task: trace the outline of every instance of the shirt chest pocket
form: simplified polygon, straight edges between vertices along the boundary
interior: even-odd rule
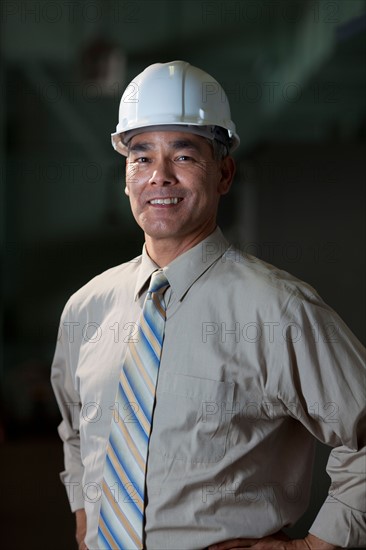
[[[164,373],[159,379],[150,445],[150,451],[168,457],[192,463],[208,463],[217,462],[224,458],[231,416],[229,412],[233,410],[234,383],[206,379],[178,374]]]

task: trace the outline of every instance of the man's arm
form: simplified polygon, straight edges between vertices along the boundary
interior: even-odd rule
[[[51,382],[62,417],[62,421],[59,426],[58,430],[60,437],[63,442],[65,470],[60,475],[61,480],[65,486],[71,509],[74,512],[84,508],[84,500],[82,488],[82,481],[84,469],[82,463],[80,453],[79,418],[80,410],[80,398],[74,387],[72,374],[73,350],[71,344],[75,345],[73,338],[70,338],[67,330],[68,324],[65,320],[66,307],[61,319],[59,336],[51,369]]]
[[[365,473],[366,417],[364,391],[365,372],[364,357],[365,349],[338,315],[315,294],[307,295],[297,296],[285,339],[284,351],[281,363],[281,392],[280,399],[291,414],[315,437],[332,448],[327,466],[327,472],[331,479],[329,494],[310,529],[306,542],[310,544],[318,539],[342,547],[366,547]],[[291,333],[293,323],[297,329]]]
[[[76,538],[78,546],[78,550],[88,550],[85,541],[87,522],[86,516],[85,509],[80,509],[75,511],[76,527]]]

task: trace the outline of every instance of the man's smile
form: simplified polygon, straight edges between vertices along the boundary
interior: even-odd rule
[[[168,197],[166,198],[155,198],[148,201],[148,203],[154,206],[158,205],[159,206],[166,206],[175,205],[182,201],[183,199],[184,198],[174,197]]]

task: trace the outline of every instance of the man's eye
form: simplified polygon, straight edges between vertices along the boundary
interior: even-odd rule
[[[187,161],[192,160],[192,157],[186,155],[182,155],[178,157],[177,160],[182,161]]]
[[[145,163],[149,161],[150,160],[146,157],[140,157],[136,159],[135,158],[134,162],[141,163]]]

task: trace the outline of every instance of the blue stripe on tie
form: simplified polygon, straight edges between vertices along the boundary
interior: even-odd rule
[[[141,392],[145,395],[145,389],[152,399],[155,395],[153,395],[145,379],[141,374],[130,349],[130,355],[126,356],[124,365],[123,372],[126,377],[128,372],[128,383],[130,380],[134,383],[139,387]],[[160,364],[157,362],[155,354],[149,354],[149,350],[144,348],[142,351],[137,349],[134,350],[134,354],[136,354],[149,376],[150,380],[153,379],[153,387],[156,383],[157,367]],[[153,370],[145,368],[145,366],[143,363],[143,354],[145,350],[148,355],[149,359],[153,364]],[[120,378],[121,383],[123,384],[126,382]]]
[[[107,484],[107,489],[103,488],[109,495],[103,503],[102,501],[102,511],[108,522],[108,526],[117,537],[118,544],[117,549],[124,548],[130,549],[133,548],[140,548],[140,546],[136,546],[136,542],[135,538],[140,538],[138,531],[140,526],[142,525],[142,517],[136,511],[135,507],[131,507],[127,502],[120,506],[115,502],[114,495]],[[108,463],[106,461],[106,474],[110,476],[111,474]],[[111,479],[112,487],[114,486],[114,479]]]
[[[131,461],[133,459],[135,466],[141,471],[141,467],[137,460],[135,456],[132,455],[129,449],[129,445],[125,438],[123,433],[119,425],[116,425],[116,429],[113,435],[116,439],[118,447],[121,449],[121,453],[126,452],[126,458],[130,457]],[[130,436],[134,443],[136,448],[136,451],[142,460],[146,454],[148,443],[146,443],[146,440],[137,440],[137,433],[134,439],[132,435],[127,429],[127,432]],[[110,439],[112,438],[112,434],[111,432]]]
[[[103,546],[109,549],[110,549],[110,547],[108,541],[106,540],[104,535],[100,526],[98,526],[98,539],[99,539],[102,541]],[[101,514],[100,514],[103,519],[104,523],[105,523],[102,513],[101,511]],[[98,544],[100,541],[98,540]]]
[[[142,477],[143,475],[138,465],[134,462],[128,461],[128,457],[124,456],[124,453],[126,453],[126,449],[121,448],[116,440],[116,436],[114,435],[109,442],[116,456],[120,460],[120,465],[122,469],[132,484],[137,485],[137,490],[143,501],[144,497],[144,489],[142,481]],[[109,460],[113,463],[111,457],[108,457]],[[118,472],[115,473],[118,475]]]
[[[156,321],[154,324],[154,317],[150,316],[148,311],[144,311],[143,315],[146,322],[150,328],[156,339],[159,343],[161,348],[162,344],[162,336],[158,333],[157,332]],[[142,328],[140,332],[143,332]]]
[[[142,329],[141,332],[143,339],[145,347],[146,348],[151,351],[153,355],[156,359],[156,364],[158,365],[160,360],[161,350],[161,342],[159,342],[160,346],[160,353],[158,356],[155,351],[155,350],[151,344],[150,340],[147,337],[144,331]],[[149,323],[148,326],[150,326]]]
[[[151,412],[146,409],[146,403],[143,397],[131,379],[131,376],[127,376],[129,375],[125,369],[124,373],[131,388],[131,389],[135,396],[138,403],[141,407],[145,415],[145,416],[151,425]]]
[[[149,353],[150,354],[150,358],[155,366],[158,366],[160,362],[160,353],[158,357],[153,347],[146,334],[142,329],[139,333],[143,336],[142,337],[138,345],[135,346],[135,352],[141,359],[141,352],[140,350],[143,346],[143,351],[145,351]],[[161,346],[159,342],[160,352],[161,350]],[[157,373],[154,373],[154,377],[155,375]],[[151,376],[150,374],[150,378],[151,380]],[[151,352],[148,351],[151,350]]]
[[[120,464],[125,472],[126,476],[130,481],[132,483],[138,487],[135,487],[135,488],[143,501],[144,499],[144,493],[143,488],[140,483],[139,485],[136,481],[128,465],[123,459],[122,455],[121,454],[116,446],[116,442],[111,438],[110,443],[120,463]],[[110,457],[107,457],[110,462],[111,462],[111,461]],[[117,472],[116,473],[117,474],[119,480],[120,479]],[[114,465],[111,463],[112,467]],[[114,472],[115,468],[113,467]]]
[[[110,534],[116,543],[116,548],[118,548],[119,544],[118,540],[119,540],[118,536],[113,529],[113,528],[108,521],[103,512],[101,509],[100,514],[104,522],[104,523]],[[107,548],[113,550],[109,543],[105,538],[99,527],[99,530],[100,534],[106,542]]]
[[[102,519],[103,519],[105,528],[113,539],[113,546],[111,546],[109,542],[105,537],[100,527],[98,529],[98,534],[105,542],[107,550],[130,550],[135,547],[133,542],[126,543],[126,536],[128,541],[132,540],[128,533],[124,529],[121,533],[117,530],[119,529],[119,525],[114,522],[116,518],[112,516],[109,521],[107,518],[107,512],[103,513],[102,509],[100,514]],[[99,545],[101,540],[98,540]]]
[[[131,411],[126,411],[126,415],[133,416],[136,420],[134,423],[131,419],[129,422],[133,422],[136,426],[137,423],[140,430],[141,434],[147,442],[149,438],[149,434],[147,434],[139,419],[136,415],[135,410],[131,407],[130,406]],[[121,383],[122,382],[119,382],[118,391],[127,402],[128,403],[130,403]],[[135,394],[136,400],[136,405],[140,404]],[[122,418],[122,420],[125,424],[129,423],[127,421],[126,423],[124,418]],[[142,411],[143,409],[141,405]]]
[[[165,320],[166,318],[161,315],[160,311],[157,310],[152,312],[152,318],[155,325],[156,323],[157,327],[158,328],[159,323],[165,324]],[[146,315],[150,315],[148,314],[150,313],[147,308],[145,311],[144,309],[144,316],[146,320]]]
[[[104,535],[100,526],[98,528],[98,544],[100,547],[100,541],[103,545],[103,548],[106,548],[107,550],[111,550],[109,543],[104,536]],[[103,517],[101,512],[101,517]],[[104,521],[104,518],[103,519]],[[109,529],[108,530],[109,532]]]
[[[142,514],[136,502],[132,499],[130,495],[125,488],[125,486],[120,479],[118,473],[115,469],[111,460],[107,454],[106,460],[113,474],[117,480],[118,485],[122,490],[123,494],[125,495],[125,499],[122,499],[122,502],[131,504],[137,511],[138,515],[142,517]],[[137,485],[136,481],[128,476],[131,484],[132,484],[135,490],[137,490],[136,485]],[[121,503],[119,498],[117,501],[119,507],[121,508]],[[125,470],[123,461],[122,465]],[[141,497],[140,491],[138,491],[140,495]]]
[[[158,325],[154,327],[156,331],[157,330],[160,336],[161,329],[160,331],[160,327],[164,325],[166,320],[165,316],[163,317],[162,317],[160,312],[156,307],[155,303],[152,299],[151,301],[153,305],[149,304],[147,305],[149,306],[144,308],[142,314],[145,319],[148,319],[150,324],[153,325]],[[159,302],[161,307],[162,307],[161,302]]]
[[[111,547],[108,541],[105,537],[100,527],[98,527],[98,549],[101,544],[103,544],[103,549],[106,548],[106,550],[131,550],[132,548],[131,544],[128,545],[123,541],[121,539],[114,544],[112,548],[112,545]],[[111,536],[113,537],[111,530],[111,525],[107,526],[106,522],[104,520],[105,527]],[[103,515],[101,514],[100,514],[103,519],[104,519]]]

